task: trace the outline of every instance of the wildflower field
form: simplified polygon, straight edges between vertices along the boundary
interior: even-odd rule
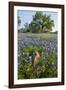
[[[57,77],[57,33],[18,33],[18,79],[29,79],[44,78],[52,78]],[[32,61],[35,55],[35,54],[33,53],[37,51],[40,55],[40,59],[38,63],[36,64],[34,69],[33,70],[32,63],[34,61]]]

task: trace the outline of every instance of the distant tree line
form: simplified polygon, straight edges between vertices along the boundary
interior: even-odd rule
[[[42,14],[44,13],[40,11],[37,11],[35,15],[34,14],[32,21],[28,24],[29,23],[25,23],[24,28],[22,28],[17,31],[22,32],[27,33],[25,32],[37,33],[50,32],[51,32],[53,27],[54,27],[54,20],[51,19],[51,16],[47,16],[46,14]],[[18,15],[18,25],[22,24],[21,23],[20,17]]]

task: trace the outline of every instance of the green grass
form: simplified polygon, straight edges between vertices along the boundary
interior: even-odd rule
[[[25,36],[29,38],[36,38],[43,39],[47,39],[56,38],[57,36],[57,34],[51,33],[19,33],[19,37],[20,35]]]

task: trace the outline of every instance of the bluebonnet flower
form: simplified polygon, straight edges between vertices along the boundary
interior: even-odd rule
[[[44,60],[48,60],[48,54],[47,52],[44,56]]]
[[[32,57],[30,55],[28,58],[28,61],[31,65],[32,63]]]
[[[52,68],[54,66],[52,64],[48,64],[48,68]]]
[[[38,47],[36,46],[38,46],[42,48],[42,60],[48,60],[48,53],[52,53],[53,55],[56,59],[57,61],[57,38],[55,37],[52,38],[47,40],[42,39],[34,37],[32,38],[27,37],[26,35],[23,35],[19,37],[20,43],[18,45],[18,52],[22,49],[31,45],[34,46]],[[32,61],[35,57],[35,52],[32,53],[32,55],[29,55],[29,51],[28,54],[27,52],[25,58],[30,62],[28,63],[32,63]],[[20,51],[21,55],[25,56],[24,55],[24,51],[23,53],[21,52]],[[19,57],[20,57],[19,53],[18,56]],[[51,66],[50,64],[49,67]]]
[[[36,53],[34,51],[31,56],[32,56],[32,59],[33,61],[36,55]]]

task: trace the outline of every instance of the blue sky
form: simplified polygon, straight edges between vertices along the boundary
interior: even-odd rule
[[[36,11],[26,10],[18,10],[17,12],[17,16],[19,16],[21,20],[21,23],[19,27],[17,28],[21,28],[24,27],[25,23],[29,23],[28,24],[32,21],[33,17],[34,14],[35,16]],[[55,27],[53,28],[53,32],[54,31],[58,30],[58,13],[56,12],[54,12],[42,11],[44,15],[45,13],[47,16],[50,15],[52,20],[54,20]]]

